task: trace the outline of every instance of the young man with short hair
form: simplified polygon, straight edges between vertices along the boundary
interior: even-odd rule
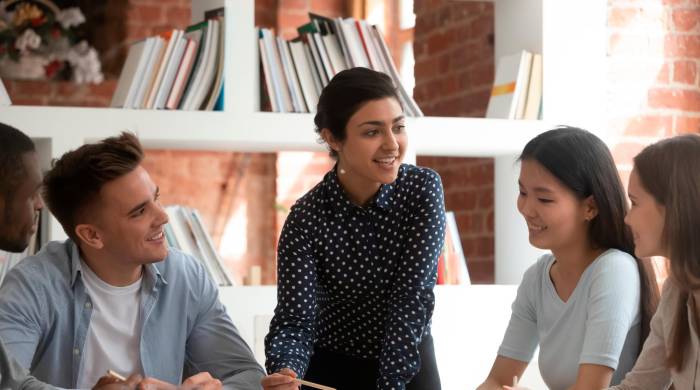
[[[204,387],[222,387],[240,390],[260,388],[260,381],[264,374],[219,301],[217,287],[209,278],[201,262],[177,250],[168,249],[163,230],[168,218],[159,202],[159,191],[142,165],[143,151],[135,135],[125,133],[94,144],[88,144],[64,154],[44,178],[44,200],[69,237],[67,241],[49,243],[36,255],[25,260],[9,273],[0,291],[0,336],[16,359],[39,379],[60,387],[81,388],[91,387],[109,368],[124,375],[143,374],[150,383],[165,387],[169,384],[180,384],[184,378],[205,378]]]

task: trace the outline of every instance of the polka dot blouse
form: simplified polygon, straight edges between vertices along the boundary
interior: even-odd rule
[[[268,372],[275,372],[284,367],[290,368],[301,376],[306,370],[314,346],[356,357],[379,359],[380,373],[377,383],[377,389],[404,389],[406,383],[419,371],[420,359],[417,352],[422,335],[430,333],[430,321],[433,311],[437,261],[444,239],[445,221],[442,185],[438,174],[430,169],[401,164],[396,182],[381,186],[375,199],[367,207],[358,207],[349,201],[340,185],[335,169],[326,174],[322,182],[297,201],[291,210],[281,234],[278,251],[278,303],[265,343]]]

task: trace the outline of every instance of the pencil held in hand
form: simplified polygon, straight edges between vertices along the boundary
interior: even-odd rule
[[[296,381],[303,385],[314,388],[322,390],[335,390],[337,389],[326,386],[307,381],[300,379],[296,379]]]
[[[107,370],[107,376],[109,376],[124,382],[128,379],[127,378],[121,375],[110,369],[111,370]]]

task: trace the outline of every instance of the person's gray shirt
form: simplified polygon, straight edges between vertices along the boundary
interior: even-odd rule
[[[55,390],[55,387],[42,383],[35,378],[28,375],[27,371],[22,367],[13,359],[9,355],[5,348],[3,343],[0,340],[0,390]]]
[[[530,361],[538,344],[540,348],[538,362],[542,377],[550,390],[566,389],[575,384],[580,364],[593,364],[607,366],[614,370],[612,384],[618,384],[633,366],[640,350],[640,281],[636,260],[628,254],[612,248],[601,255],[586,268],[569,299],[565,303],[558,295],[550,276],[550,269],[555,260],[552,254],[545,255],[526,271],[513,304],[511,318],[498,355],[526,362]]]
[[[218,289],[210,279],[201,263],[192,257],[171,248],[165,260],[145,266],[140,309],[141,332],[140,355],[144,375],[177,384],[183,379],[200,372],[206,371],[223,382],[225,388],[240,390],[259,389],[264,372],[233,324],[219,298]],[[37,379],[58,387],[75,388],[81,366],[86,336],[92,312],[91,301],[83,283],[78,247],[71,241],[48,243],[39,253],[24,260],[8,274],[0,290],[0,336],[10,354]]]

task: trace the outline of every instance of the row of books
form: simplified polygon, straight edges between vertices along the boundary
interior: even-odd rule
[[[233,280],[227,271],[220,256],[216,250],[210,237],[202,222],[201,216],[197,210],[185,206],[173,205],[165,208],[169,218],[169,222],[165,228],[166,239],[169,245],[191,255],[202,262],[214,282],[220,286],[233,286]]]
[[[174,29],[160,35],[147,38],[131,45],[112,99],[111,107],[142,109],[220,110],[223,108],[224,35],[225,27],[224,8],[208,11],[205,15],[206,20],[188,27],[184,30]]]
[[[437,285],[469,285],[471,282],[467,267],[466,259],[462,250],[461,241],[454,214],[454,212],[446,212],[446,227],[444,245],[441,254],[438,259],[437,280]]]
[[[334,75],[343,70],[355,67],[364,67],[385,73],[393,79],[404,109],[409,116],[423,116],[422,112],[412,97],[403,86],[389,50],[379,29],[365,20],[357,20],[353,18],[338,18],[332,19],[309,13],[311,21],[297,29],[299,36],[291,41],[286,41],[266,28],[258,28],[259,44],[259,51],[267,95],[273,112],[314,112],[322,89]]]
[[[534,120],[542,118],[542,74],[543,68],[541,54],[534,53],[524,50],[518,53],[500,58],[497,65],[494,83],[487,111],[486,118],[517,119],[530,119]]]

